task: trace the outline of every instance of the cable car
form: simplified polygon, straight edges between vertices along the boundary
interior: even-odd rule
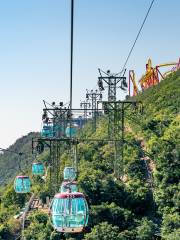
[[[54,137],[54,135],[53,124],[51,123],[44,123],[41,133],[41,137],[45,137],[50,138]]]
[[[32,174],[37,175],[43,175],[45,172],[45,168],[43,164],[44,163],[36,162],[38,163],[33,163],[32,166]]]
[[[16,176],[14,183],[14,189],[16,193],[28,193],[30,192],[30,188],[31,184],[30,179],[28,176]]]
[[[84,195],[81,193],[78,192],[74,193],[57,193],[54,197],[51,207],[51,213],[53,228],[59,232],[72,233],[78,233],[83,232],[88,223],[88,215],[89,217],[88,211],[88,207],[87,202]]]
[[[65,167],[63,172],[64,178],[64,180],[67,180],[72,181],[76,179],[76,171],[74,167]]]
[[[57,123],[55,123],[53,128],[54,130],[54,135],[55,137],[59,137],[63,135],[63,130],[61,125]]]
[[[67,181],[63,181],[60,188],[60,192],[63,193],[68,192],[70,189],[70,192],[78,192],[78,189],[76,181],[69,182]]]
[[[73,123],[71,127],[69,123],[65,131],[66,137],[70,138],[71,136],[72,138],[76,136],[78,128],[78,125],[74,124]]]

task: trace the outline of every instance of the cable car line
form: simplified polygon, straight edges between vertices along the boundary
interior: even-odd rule
[[[73,40],[74,30],[74,0],[71,0],[71,30],[70,45],[70,111],[72,108],[72,88],[73,86],[72,87],[73,81],[73,42],[74,38]]]
[[[133,50],[140,35],[146,21],[151,9],[153,5],[155,0],[152,0],[147,12],[143,21],[138,32],[133,44],[128,54],[122,69],[121,72],[123,72],[131,55]]]

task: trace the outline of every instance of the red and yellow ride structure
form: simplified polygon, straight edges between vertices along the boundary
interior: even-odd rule
[[[142,76],[138,82],[141,88],[141,90],[138,89],[138,86],[136,81],[135,74],[134,70],[129,70],[129,97],[131,94],[131,85],[133,89],[132,95],[135,96],[141,91],[143,91],[155,85],[160,84],[158,83],[162,80],[169,74],[180,69],[180,57],[179,60],[176,62],[172,62],[160,64],[154,67],[153,68],[151,59],[148,59],[148,61],[146,65],[146,71],[144,75]],[[170,67],[172,68],[164,73],[161,72],[160,69],[166,67]]]

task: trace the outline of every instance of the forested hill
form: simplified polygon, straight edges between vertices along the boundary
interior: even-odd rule
[[[162,221],[161,226],[161,231],[164,238],[162,239],[179,239],[180,235],[180,218],[179,214],[180,202],[180,194],[179,196],[180,188],[179,182],[180,176],[180,103],[180,70],[170,75],[158,85],[145,91],[143,94],[138,95],[137,99],[142,101],[144,106],[144,112],[142,121],[137,124],[131,122],[131,127],[138,138],[143,140],[144,148],[150,154],[149,163],[149,167],[151,171],[153,180],[153,193],[156,209]]]
[[[30,224],[23,233],[27,240],[36,240],[75,239],[79,240],[83,239],[88,240],[129,240],[139,239],[144,240],[163,239],[167,240],[171,239],[178,240],[180,233],[180,222],[179,209],[180,205],[179,190],[179,179],[180,175],[179,156],[179,143],[180,127],[179,123],[180,117],[179,113],[180,101],[180,71],[177,72],[170,75],[158,85],[153,87],[138,95],[136,99],[142,101],[144,106],[144,113],[136,114],[132,111],[126,112],[125,127],[124,161],[119,163],[119,167],[122,169],[120,178],[115,177],[114,172],[114,150],[112,143],[92,142],[78,144],[78,157],[79,163],[78,168],[79,172],[78,181],[79,190],[87,196],[90,208],[89,225],[90,233],[75,235],[65,235],[58,233],[51,234],[53,229],[46,214],[37,211],[29,216]],[[13,233],[17,228],[17,224],[12,225],[12,217],[24,203],[27,197],[16,195],[11,184],[5,190],[2,196],[2,204],[0,212],[0,239],[13,239]],[[106,117],[102,117],[98,122],[96,132],[91,133],[91,127],[87,125],[83,130],[84,137],[88,136],[91,138],[105,137],[108,122]],[[47,195],[50,191],[48,181],[45,185],[40,178],[32,178],[32,190],[40,199]],[[60,175],[62,175],[64,167],[70,165],[70,154],[66,149],[60,158]],[[48,161],[48,156],[44,155],[43,159],[44,163]],[[3,166],[10,177],[9,167]],[[11,165],[18,166],[10,161]],[[30,133],[28,138],[32,137]],[[5,162],[0,161],[1,164]]]
[[[19,172],[19,165],[18,163],[20,160],[19,156],[10,152],[6,152],[6,150],[4,153],[0,154],[0,184],[2,185],[8,182],[14,178]],[[30,162],[32,162],[31,149],[32,143],[31,145],[32,139],[33,137],[37,137],[38,135],[38,133],[32,132],[27,135],[20,138],[12,145],[7,149],[10,151],[20,153],[18,152],[26,153],[21,156],[22,166],[22,168],[26,169],[30,166]]]

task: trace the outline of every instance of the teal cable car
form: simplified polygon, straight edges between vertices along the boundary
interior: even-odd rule
[[[71,126],[70,125],[69,123],[65,131],[66,137],[70,138],[74,138],[76,136],[78,128],[78,126],[74,124]]]
[[[64,176],[64,180],[71,181],[75,180],[77,176],[76,173],[76,171],[74,167],[65,167],[63,173]]]
[[[88,217],[89,215],[87,202],[84,195],[81,193],[77,192],[75,193],[59,193],[55,195],[51,205],[51,213],[52,223],[55,230],[59,232],[72,233],[79,233],[84,231],[88,223]]]
[[[45,123],[43,126],[41,133],[41,137],[51,138],[54,137],[54,133],[53,124]]]
[[[60,188],[60,192],[63,193],[70,191],[71,192],[78,192],[78,189],[76,181],[69,182],[67,181],[63,181]]]
[[[32,166],[32,174],[35,175],[44,175],[45,173],[45,168],[43,164],[44,163],[36,162],[38,163],[33,163]]]
[[[53,130],[54,128],[54,135],[55,137],[59,137],[63,136],[64,132],[63,133],[63,129],[61,125],[57,123],[55,123],[54,126]]]
[[[31,189],[29,188],[31,188],[31,184],[30,179],[28,176],[16,176],[14,183],[14,189],[16,193],[29,193]]]

